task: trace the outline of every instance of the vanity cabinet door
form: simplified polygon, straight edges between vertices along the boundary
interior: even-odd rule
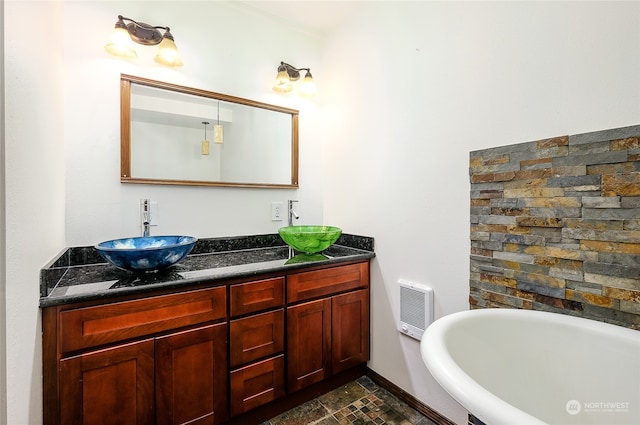
[[[327,298],[290,307],[287,310],[287,330],[288,390],[292,392],[321,381],[330,376],[331,346],[331,299]]]
[[[218,424],[227,419],[227,368],[226,341],[227,327],[224,323],[171,334],[156,339],[156,388],[157,424]]]
[[[301,389],[335,374],[366,362],[369,358],[369,290],[359,290],[324,299],[289,307],[287,313],[288,344],[287,349],[288,363],[288,385],[291,392]]]
[[[369,290],[359,290],[332,297],[332,373],[338,373],[369,360]]]
[[[60,424],[70,425],[81,424],[119,425],[130,424],[154,424],[154,343],[152,339],[147,340],[92,352],[61,360],[60,365]]]

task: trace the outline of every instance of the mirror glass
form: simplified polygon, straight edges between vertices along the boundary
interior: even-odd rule
[[[121,75],[121,182],[127,183],[283,188],[298,187],[298,111],[232,96],[130,76]]]

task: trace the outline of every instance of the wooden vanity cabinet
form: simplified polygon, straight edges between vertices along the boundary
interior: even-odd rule
[[[228,418],[226,377],[227,361],[226,287],[222,286],[213,288],[77,308],[72,306],[52,307],[43,314],[45,333],[45,424],[220,424]],[[46,335],[53,330],[54,336]]]
[[[364,365],[369,357],[369,261],[321,268],[246,282],[235,281],[212,287],[118,301],[63,305],[43,308],[44,415],[45,425],[62,424],[221,424],[230,419],[238,423],[251,416],[253,409],[269,410],[279,403],[287,406],[289,395],[354,367]]]
[[[369,263],[360,263],[323,270],[288,275],[287,290],[287,356],[288,366],[287,375],[288,391],[293,392],[322,381],[332,375],[366,362],[369,358]],[[311,298],[318,298],[311,301],[297,303]]]

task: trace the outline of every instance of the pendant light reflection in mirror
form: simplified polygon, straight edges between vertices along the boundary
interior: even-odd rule
[[[201,122],[204,126],[204,138],[201,143],[201,155],[206,156],[204,155],[209,155],[209,142],[206,135],[206,126],[210,123],[206,121]]]
[[[220,123],[220,101],[218,101],[217,119],[217,123],[214,127],[214,143],[219,144],[223,144],[224,142],[223,126]]]

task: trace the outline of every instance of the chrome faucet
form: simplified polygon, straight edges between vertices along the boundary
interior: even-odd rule
[[[142,236],[145,237],[151,236],[150,235],[151,209],[150,200],[145,198],[142,202],[142,221],[143,229]]]
[[[293,221],[294,217],[297,221],[300,218],[298,214],[293,210],[293,204],[294,202],[298,202],[298,200],[288,200],[288,225],[291,226],[293,225]]]

